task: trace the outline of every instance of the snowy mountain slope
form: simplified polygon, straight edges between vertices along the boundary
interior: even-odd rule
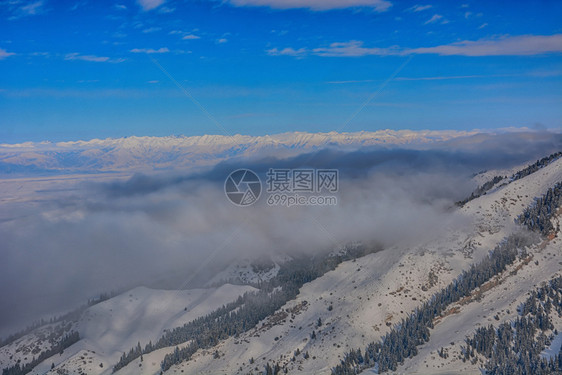
[[[395,323],[438,290],[448,284],[465,269],[483,257],[500,241],[516,229],[514,220],[534,199],[562,179],[562,160],[558,160],[543,169],[472,201],[456,213],[473,223],[465,228],[453,230],[448,234],[422,244],[399,246],[352,261],[343,263],[335,270],[304,286],[296,300],[289,303],[275,317],[267,319],[255,329],[235,339],[231,338],[216,347],[221,357],[216,359],[213,351],[201,351],[190,361],[174,367],[166,373],[174,374],[182,370],[186,373],[228,374],[237,373],[243,374],[263,369],[268,362],[273,366],[274,362],[287,367],[290,373],[309,373],[328,374],[346,352],[353,348],[363,348],[369,342],[380,339]],[[526,290],[561,270],[557,259],[549,258],[548,265],[541,274],[531,277],[538,270],[533,263],[522,268],[516,276],[501,285],[512,290],[495,289],[489,301],[503,300],[507,304],[500,309],[513,311],[514,299]],[[472,322],[465,329],[489,322],[489,312],[484,319],[480,311],[484,305],[475,302],[468,310],[467,319]],[[560,244],[557,240],[546,247],[546,255],[560,252]],[[423,372],[424,358],[419,366],[412,364],[410,370]],[[438,344],[450,339],[447,335],[441,338],[436,334]],[[437,363],[429,372],[440,371],[442,366]],[[461,335],[450,341],[459,342],[465,337]],[[428,352],[436,351],[430,340]],[[297,348],[302,353],[292,360]],[[308,360],[302,356],[306,351],[309,355]],[[318,327],[318,318],[322,319],[322,325]],[[311,339],[313,330],[317,339]],[[478,370],[475,366],[466,370]],[[453,371],[461,370],[452,366]],[[503,313],[506,320],[509,314]]]
[[[281,265],[292,259],[287,256],[273,256],[266,259],[262,259],[257,261],[248,259],[244,259],[231,264],[223,270],[212,277],[205,285],[208,286],[221,285],[225,283],[229,283],[250,285],[257,284],[261,282],[269,280],[277,275]]]
[[[554,277],[562,274],[562,251],[561,232],[559,231],[556,239],[530,249],[530,256],[528,260],[518,262],[510,267],[497,278],[498,285],[482,293],[480,300],[474,300],[467,304],[456,304],[451,308],[455,311],[437,324],[431,334],[430,341],[419,348],[419,354],[415,357],[406,361],[404,365],[399,368],[398,374],[417,374],[434,373],[440,371],[451,373],[481,374],[480,368],[481,362],[474,364],[460,360],[461,345],[465,345],[464,338],[473,334],[476,328],[493,324],[497,326],[503,322],[513,320],[518,316],[517,309],[520,305],[536,287]],[[442,348],[447,350],[448,358],[444,359],[438,356],[437,351]],[[558,319],[554,324],[558,329],[562,328],[562,320]]]
[[[18,144],[0,144],[0,173],[40,173],[49,172],[81,173],[104,172],[157,170],[211,165],[223,160],[233,157],[255,155],[261,152],[266,152],[270,155],[289,155],[293,153],[314,150],[330,145],[354,147],[391,144],[396,145],[432,143],[475,134],[477,132],[455,131],[437,131],[381,130],[373,132],[341,133],[306,133],[300,132],[261,136],[244,136],[239,134],[231,136],[216,135],[167,137],[130,137],[114,139],[95,139],[88,141],[77,141],[53,143],[49,142],[29,142]]]
[[[135,346],[140,342],[156,341],[162,334],[164,330],[180,326],[196,318],[204,315],[234,300],[239,296],[255,289],[249,286],[238,286],[225,284],[218,288],[183,290],[156,290],[143,287],[139,287],[92,306],[85,310],[78,321],[72,323],[72,329],[79,332],[80,340],[62,353],[46,360],[33,369],[32,374],[45,374],[55,364],[54,374],[59,369],[77,373],[79,368],[89,374],[111,373],[113,365],[118,361],[123,352]],[[33,354],[37,355],[44,347],[42,337],[51,329],[52,325],[39,328],[12,344],[0,349],[0,363],[3,368],[15,364],[18,359],[26,357],[30,360]]]
[[[498,242],[516,227],[515,220],[523,211],[526,207],[533,203],[534,199],[542,195],[551,187],[562,180],[562,159],[558,159],[546,167],[539,170],[522,179],[516,180],[498,189],[480,197],[466,204],[460,211],[465,215],[475,219],[475,227],[480,238],[479,242],[488,247]]]
[[[42,352],[51,349],[64,333],[69,333],[72,328],[72,324],[56,323],[52,323],[39,327],[29,334],[25,335],[11,343],[0,348],[0,368],[8,367],[18,363],[22,365],[29,363]]]

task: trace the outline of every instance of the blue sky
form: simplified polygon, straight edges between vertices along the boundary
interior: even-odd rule
[[[387,129],[484,129],[508,127],[562,127],[562,1],[436,1],[410,2],[386,0],[147,0],[106,1],[0,0],[0,143],[49,140],[53,141],[142,135],[269,134],[290,131],[351,131]]]

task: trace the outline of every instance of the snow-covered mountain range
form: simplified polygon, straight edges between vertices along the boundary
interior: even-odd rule
[[[478,131],[462,131],[446,130],[440,131],[380,130],[372,132],[340,133],[312,133],[298,132],[259,136],[234,135],[230,136],[222,135],[151,137],[139,137],[135,136],[113,139],[95,139],[87,141],[52,142],[28,142],[17,144],[0,144],[0,173],[78,173],[164,170],[213,165],[222,160],[238,157],[253,156],[265,153],[271,156],[285,156],[322,148],[332,145],[355,148],[376,145],[406,145],[432,143],[475,134]]]

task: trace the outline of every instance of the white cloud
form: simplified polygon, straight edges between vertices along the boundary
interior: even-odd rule
[[[200,37],[196,35],[192,34],[189,34],[182,37],[183,40],[195,40],[200,39]]]
[[[7,19],[14,20],[23,17],[42,14],[45,11],[44,6],[44,0],[32,1],[27,1],[15,0],[13,1],[7,1],[0,5],[6,5],[8,11],[12,15]]]
[[[414,6],[407,9],[406,10],[406,11],[417,12],[423,11],[429,9],[433,7],[432,5],[422,5],[416,4],[418,5],[414,5]]]
[[[42,12],[44,3],[42,0],[34,2],[21,7],[20,11],[27,15],[34,15],[39,14]]]
[[[266,51],[269,55],[276,56],[283,55],[301,57],[312,55],[327,57],[387,56],[391,55],[400,56],[419,54],[453,55],[462,56],[525,56],[552,53],[562,53],[562,34],[544,35],[506,36],[494,39],[482,39],[474,41],[461,41],[449,44],[431,47],[405,48],[399,46],[383,47],[365,47],[363,41],[354,41],[333,43],[328,46],[311,49],[303,48],[297,49],[289,47],[283,49],[273,48]]]
[[[121,10],[125,10],[128,8],[125,5],[121,4],[115,4],[114,7],[116,9]]]
[[[229,42],[228,41],[228,39],[224,38],[219,38],[221,39],[217,39],[216,42],[217,44],[221,44]]]
[[[142,30],[143,33],[151,33],[159,31],[163,28],[160,27],[152,27]]]
[[[472,14],[472,12],[468,11],[464,14],[465,19],[468,19]]]
[[[174,12],[176,8],[172,8],[165,6],[161,7],[158,10],[159,13],[165,14]]]
[[[301,48],[296,50],[290,47],[282,49],[273,48],[266,51],[269,55],[274,56],[283,56],[281,55],[289,56],[293,56],[297,57],[306,55],[308,54],[308,50],[304,48]]]
[[[562,34],[555,34],[553,35],[534,35],[508,36],[498,39],[482,39],[475,41],[462,41],[446,45],[424,48],[419,48],[407,50],[408,53],[450,55],[475,56],[526,55],[535,55],[549,53],[562,53]]]
[[[351,42],[337,43],[333,43],[328,47],[316,48],[312,50],[312,54],[320,56],[331,57],[345,56],[350,57],[356,57],[368,55],[377,55],[381,56],[399,54],[395,48],[367,48],[363,47],[363,42],[359,41],[349,41]]]
[[[157,8],[163,4],[164,4],[165,0],[137,0],[137,3],[142,7],[144,11],[148,11]]]
[[[4,59],[10,56],[15,55],[15,53],[9,52],[8,53],[5,49],[1,49],[0,47],[0,60]]]
[[[87,4],[86,1],[77,1],[73,6],[68,9],[71,11],[75,11],[80,8]]]
[[[69,53],[65,55],[65,60],[79,60],[91,62],[100,62],[119,63],[124,61],[126,60],[122,58],[114,59],[106,56],[86,55],[82,55],[78,53]]]
[[[242,7],[244,6],[257,7],[269,7],[275,9],[285,9],[304,8],[317,11],[323,11],[335,9],[340,9],[356,7],[365,7],[372,8],[376,11],[383,12],[389,9],[393,4],[387,0],[226,0],[230,5]]]
[[[131,49],[130,52],[135,53],[158,54],[156,53],[166,53],[170,52],[168,48],[164,47],[158,49],[157,50],[149,48],[144,48],[138,49],[140,48]]]
[[[434,14],[431,18],[424,23],[425,25],[434,23],[438,21],[443,18],[443,16],[438,14]]]
[[[482,29],[488,26],[488,23],[484,23],[478,27],[478,29]]]

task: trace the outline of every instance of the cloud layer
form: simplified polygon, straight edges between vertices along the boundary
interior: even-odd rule
[[[77,185],[68,180],[48,180],[44,186],[33,183],[30,196],[24,199],[16,185],[11,193],[20,198],[4,204],[0,224],[0,251],[3,255],[0,271],[0,290],[3,300],[0,310],[0,332],[5,334],[19,323],[71,307],[100,292],[141,284],[177,288],[204,279],[228,263],[241,258],[283,253],[327,251],[354,240],[373,241],[389,246],[401,241],[423,241],[427,234],[436,235],[449,225],[465,225],[450,209],[452,202],[467,195],[475,185],[468,180],[472,173],[485,169],[511,166],[541,157],[562,147],[561,135],[546,133],[513,133],[500,136],[481,134],[452,140],[436,145],[418,145],[416,149],[395,148],[391,149],[371,148],[350,152],[339,149],[328,149],[284,159],[268,157],[221,163],[208,171],[195,174],[139,175],[127,180]],[[341,175],[338,205],[334,207],[270,207],[262,200],[252,207],[240,208],[229,203],[223,192],[224,181],[230,172],[240,167],[251,168],[263,178],[268,168],[339,168]]]

